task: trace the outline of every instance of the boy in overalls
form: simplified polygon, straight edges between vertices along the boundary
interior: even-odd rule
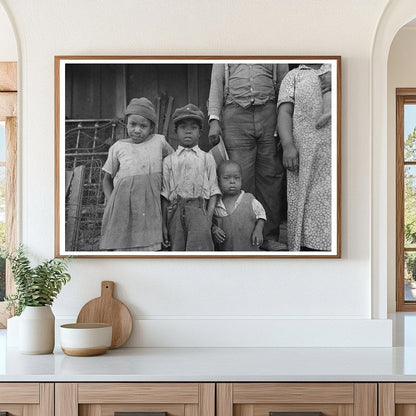
[[[174,128],[179,142],[179,146],[176,151],[164,159],[163,164],[162,205],[163,227],[163,236],[165,248],[170,246],[172,251],[210,251],[214,250],[211,234],[212,218],[218,195],[221,194],[217,183],[216,166],[213,156],[201,150],[198,145],[204,118],[202,111],[192,103],[176,110],[173,115]]]

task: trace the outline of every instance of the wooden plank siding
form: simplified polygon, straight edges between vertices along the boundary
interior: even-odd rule
[[[173,109],[178,108],[192,102],[198,106],[207,116],[207,103],[209,91],[212,64],[206,64],[190,65],[184,64],[66,64],[66,119],[110,119],[122,116],[126,104],[134,97],[148,97],[156,107],[157,97],[166,94],[174,98]],[[208,122],[206,119],[200,141],[200,147],[204,150],[209,150],[208,135]],[[176,148],[176,141],[172,121],[169,127],[167,138],[172,145]]]

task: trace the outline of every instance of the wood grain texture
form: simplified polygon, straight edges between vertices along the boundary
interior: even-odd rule
[[[352,405],[339,405],[338,407],[338,411],[337,415],[340,416],[354,416],[354,406]]]
[[[0,121],[5,121],[7,117],[16,117],[17,113],[17,93],[15,92],[0,92]]]
[[[216,386],[216,406],[217,416],[233,416],[233,385],[230,383],[218,383]]]
[[[395,403],[398,404],[416,404],[416,383],[395,383],[395,389],[394,393],[395,397]]]
[[[99,414],[102,416],[114,416],[114,412],[153,412],[153,414],[162,412],[166,412],[168,416],[185,416],[186,412],[185,408],[189,406],[198,408],[198,405],[194,404],[190,405],[176,404],[128,404],[130,403],[123,404],[118,404],[111,404],[89,405],[99,408],[101,413]],[[81,405],[80,408],[82,408],[88,405]],[[195,415],[198,416],[198,413]]]
[[[397,405],[396,408],[395,416],[416,416],[416,405],[406,404],[408,405]]]
[[[17,92],[17,62],[0,62],[0,92]]]
[[[273,404],[257,404],[253,406],[253,416],[269,416],[269,412],[322,412],[324,416],[340,416],[339,413],[340,409],[348,407],[354,408],[352,404],[347,405],[329,404],[316,403],[312,404],[308,403],[289,403],[291,404],[283,403],[275,403]],[[234,405],[234,416],[237,416],[237,409],[239,409],[240,414],[245,412],[240,409],[252,405]]]
[[[103,281],[101,284],[101,296],[90,301],[83,306],[77,317],[77,323],[107,323],[112,325],[112,342],[111,347],[112,349],[120,347],[127,341],[131,334],[133,322],[132,321],[132,317],[127,307],[120,301],[113,297],[114,286],[114,282],[110,281]]]
[[[234,408],[234,416],[254,416],[254,405],[248,404],[244,405],[235,405]]]
[[[401,95],[407,96],[411,95],[415,96],[416,94],[416,89],[414,88],[396,88],[396,96],[403,96]],[[416,103],[416,100],[415,101]]]
[[[215,416],[215,383],[200,383],[199,386],[199,416]]]
[[[100,405],[84,405],[79,407],[79,416],[103,416],[103,413]],[[112,416],[114,415],[114,411],[111,415]]]
[[[342,122],[342,83],[341,74],[342,70],[341,61],[341,57],[336,57],[337,63],[337,139],[337,163],[336,167],[337,177],[337,203],[337,239],[336,243],[337,245],[337,253],[336,257],[341,259],[341,251],[342,223],[341,216],[342,198],[341,200],[342,192],[342,180],[341,175],[342,169],[342,144],[341,140]]]
[[[6,201],[5,223],[6,231],[6,247],[9,251],[15,249],[17,245],[17,230],[18,226],[17,209],[17,121],[15,117],[7,117],[5,125],[6,137],[5,136],[6,154],[6,181],[5,185]],[[9,260],[6,263],[6,294],[14,293],[16,289]],[[0,302],[0,327],[6,327],[9,313],[6,309],[6,302]]]
[[[73,383],[55,383],[55,416],[78,416],[78,393],[77,395],[78,388],[77,384]]]
[[[23,405],[23,409],[22,407],[23,412],[23,416],[41,416],[39,412],[39,407],[34,405]],[[12,415],[14,416],[13,413]]]
[[[262,403],[329,403],[346,404],[354,402],[353,384],[349,383],[237,383],[233,385],[233,399],[234,403],[245,403],[249,404]]]
[[[7,117],[5,126],[6,134],[6,182],[5,186],[6,198],[6,208],[5,217],[7,234],[6,232],[6,248],[11,251],[17,247],[17,149],[17,119],[14,117]],[[11,269],[9,269],[7,285],[9,290],[5,293],[11,293],[10,289],[14,290],[14,281],[12,277]]]
[[[93,356],[100,355],[104,353],[109,349],[108,347],[96,348],[67,348],[61,347],[64,353],[71,356],[76,356],[80,357]]]
[[[39,383],[0,383],[0,403],[8,403],[31,404],[39,404],[40,400],[39,387]]]
[[[78,386],[78,400],[80,404],[97,403],[181,403],[199,403],[199,391],[197,383],[111,383],[107,384],[103,383],[80,383]]]
[[[379,411],[378,416],[395,416],[395,387],[394,383],[380,383],[378,387],[379,391],[378,398],[378,403]]]
[[[405,141],[404,134],[404,108],[406,104],[416,104],[416,88],[397,88],[396,91],[396,311],[416,311],[416,302],[408,301],[405,300],[405,269],[404,260],[405,252],[409,250],[404,246],[405,200],[404,177],[404,170],[407,163],[404,157],[404,145]]]
[[[9,412],[9,416],[26,416],[25,411],[25,407],[27,406],[31,406],[31,405],[11,404],[2,404],[0,401],[0,410],[4,412]]]
[[[377,383],[355,383],[354,386],[354,416],[377,416]]]
[[[184,416],[199,416],[199,405],[197,404],[188,404],[184,405]],[[173,414],[170,412],[168,412],[168,416],[170,416]]]
[[[396,99],[396,311],[403,311],[405,307],[404,298],[404,142],[403,138],[404,124],[404,96],[397,96]]]
[[[54,391],[55,385],[52,383],[41,383],[39,386],[40,401],[39,406],[39,416],[54,416],[55,412],[54,411],[55,404],[54,399]]]

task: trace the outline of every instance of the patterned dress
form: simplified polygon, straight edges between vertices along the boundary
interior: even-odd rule
[[[103,215],[100,248],[104,250],[128,250],[143,251],[160,250],[162,239],[161,201],[162,171],[162,162],[164,157],[174,151],[162,135],[154,134],[142,143],[134,143],[129,140],[119,140],[110,148],[108,158],[102,169],[113,177],[114,188]]]
[[[299,171],[287,171],[288,225],[288,246],[290,251],[300,251],[301,247],[305,247],[315,250],[331,251],[331,122],[327,123],[322,129],[316,129],[315,124],[322,112],[322,96],[319,75],[327,71],[327,67],[323,65],[319,71],[304,65],[289,72],[283,80],[280,88],[278,106],[283,103],[289,102],[294,104],[293,120],[293,132],[294,144],[299,153]]]

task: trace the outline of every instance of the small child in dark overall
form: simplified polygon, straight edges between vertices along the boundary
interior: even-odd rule
[[[241,190],[242,179],[241,166],[236,162],[228,160],[221,163],[218,168],[218,177],[220,189],[222,193],[222,197],[218,200],[214,213],[214,224],[212,229],[214,240],[218,245],[220,251],[258,251],[263,241],[263,230],[266,219],[266,214],[264,208],[252,195]]]
[[[214,249],[211,233],[212,218],[217,198],[220,193],[217,182],[216,169],[216,164],[212,155],[201,150],[198,145],[204,118],[202,111],[194,104],[189,104],[174,111],[173,120],[179,144],[176,151],[164,159],[163,164],[162,206],[164,247],[170,246],[172,251],[210,251]]]

